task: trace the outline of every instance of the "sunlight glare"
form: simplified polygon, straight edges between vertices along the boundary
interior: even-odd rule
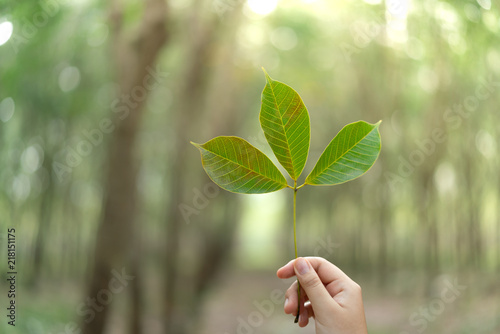
[[[13,30],[13,26],[11,22],[7,21],[0,24],[0,46],[4,44],[11,38]]]
[[[278,4],[278,0],[248,0],[248,5],[253,12],[262,15],[267,15],[274,11],[276,8]]]
[[[490,10],[491,8],[491,0],[477,0],[477,2],[482,8],[486,10]]]
[[[442,195],[450,195],[452,196],[456,194],[456,174],[451,164],[447,162],[442,162],[438,167],[434,175],[434,181],[439,193]]]
[[[59,81],[58,79],[60,89],[64,92],[68,92],[74,89],[79,85],[80,81],[80,72],[78,68],[76,67],[71,66],[67,66],[60,72],[59,77]]]
[[[0,122],[1,120],[4,124],[5,123],[10,120],[14,113],[15,109],[15,105],[14,101],[11,97],[7,97],[0,102]]]

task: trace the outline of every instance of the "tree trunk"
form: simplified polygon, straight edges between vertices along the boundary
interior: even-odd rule
[[[203,228],[197,229],[196,235],[203,239],[204,248],[199,249],[202,253],[190,281],[186,281],[182,276],[186,268],[179,261],[182,251],[179,242],[188,226],[179,208],[180,203],[190,197],[187,192],[192,192],[189,181],[194,177],[186,167],[193,163],[199,166],[199,154],[186,154],[186,152],[195,152],[188,142],[205,129],[200,127],[204,122],[193,123],[193,119],[199,119],[210,106],[206,102],[211,86],[208,84],[214,73],[220,74],[225,71],[214,72],[213,66],[206,66],[215,62],[224,66],[223,57],[217,54],[219,44],[222,49],[230,46],[215,43],[222,33],[228,32],[233,35],[238,21],[231,25],[231,30],[223,30],[221,18],[210,17],[209,21],[201,24],[204,13],[194,13],[190,26],[193,31],[185,71],[183,75],[185,81],[178,94],[179,100],[176,115],[176,128],[178,132],[175,138],[174,149],[169,153],[172,163],[169,174],[173,177],[168,182],[169,193],[176,195],[169,201],[166,212],[166,244],[165,251],[166,267],[164,318],[166,332],[174,334],[192,333],[196,327],[201,306],[202,295],[212,283],[224,262],[233,238],[237,213],[231,211],[237,207],[234,198],[228,199],[223,205],[231,206],[231,210],[226,211],[219,226],[212,227],[216,222],[208,210],[204,214]],[[212,129],[223,124],[222,131],[228,128],[227,124],[234,116],[234,102],[230,93],[231,87],[229,80],[225,80],[223,89],[219,87],[213,91],[226,93],[217,102],[217,115],[220,119],[209,118],[213,123],[206,127]],[[234,35],[225,39],[226,43],[234,41]],[[230,13],[232,21],[238,11],[234,10]],[[206,176],[204,184],[210,180]]]
[[[115,128],[108,156],[108,169],[102,221],[100,223],[97,236],[93,274],[87,292],[88,298],[96,298],[99,304],[99,292],[107,290],[112,276],[112,270],[123,271],[128,275],[132,274],[131,262],[133,250],[131,247],[138,241],[133,241],[133,229],[136,212],[136,168],[134,158],[135,139],[139,126],[146,97],[151,86],[152,68],[160,51],[166,42],[166,0],[149,0],[144,2],[144,13],[137,38],[127,43],[121,33],[123,10],[120,3],[115,2],[111,11],[111,22],[114,42],[113,48],[117,69],[117,74],[122,94],[119,98],[120,114],[116,114],[113,124]],[[104,332],[109,306],[104,306],[97,309],[94,317],[88,316],[83,323],[82,334],[99,334]],[[140,90],[144,95],[135,98]],[[139,331],[136,327],[134,334]]]
[[[40,280],[42,272],[41,271],[44,258],[43,254],[46,250],[46,243],[47,239],[46,237],[49,231],[52,213],[52,204],[54,195],[54,191],[52,177],[52,173],[48,173],[48,186],[40,202],[39,215],[39,224],[34,248],[33,271],[29,281],[29,286],[33,286]],[[44,167],[48,170],[50,170],[52,162],[51,158],[47,153],[44,162]]]
[[[177,303],[178,275],[178,269],[179,241],[182,227],[185,223],[179,209],[180,202],[185,198],[185,181],[188,177],[185,167],[186,161],[183,154],[189,150],[189,136],[194,132],[192,120],[196,117],[200,117],[208,73],[207,63],[213,50],[213,42],[215,27],[215,21],[211,25],[199,30],[197,36],[195,31],[189,50],[189,58],[186,63],[185,82],[179,93],[179,104],[176,116],[178,133],[176,137],[173,152],[169,152],[173,162],[169,173],[172,177],[169,183],[169,194],[176,194],[167,204],[166,223],[167,229],[165,255],[166,259],[164,319],[167,333],[181,334],[186,332],[186,322],[190,319],[183,319]],[[195,18],[190,26],[194,30],[199,27],[198,18]]]

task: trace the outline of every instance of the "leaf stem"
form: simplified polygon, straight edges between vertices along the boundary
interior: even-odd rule
[[[296,227],[296,202],[297,190],[304,185],[304,184],[298,188],[297,187],[297,182],[298,181],[294,180],[294,185],[293,192],[294,190],[293,203],[293,224],[294,238],[295,258],[299,257],[298,256],[297,246]],[[300,283],[297,279],[298,286],[297,288],[298,296],[298,301],[297,314],[294,323],[298,323],[299,319],[300,311]]]

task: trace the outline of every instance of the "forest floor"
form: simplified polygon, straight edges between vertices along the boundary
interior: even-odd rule
[[[476,275],[442,275],[437,277],[429,284],[424,284],[425,279],[411,274],[402,273],[387,281],[384,287],[373,280],[359,277],[355,280],[362,286],[365,309],[370,334],[410,334],[419,333],[444,334],[453,333],[500,334],[500,279],[485,275],[489,279],[481,279]],[[312,321],[304,330],[293,323],[293,316],[284,314],[283,309],[283,298],[278,300],[277,296],[283,296],[291,281],[285,284],[273,275],[267,273],[238,273],[225,278],[207,299],[206,311],[201,327],[200,334],[229,334],[314,333],[314,325]]]
[[[366,315],[370,334],[418,334],[422,333],[437,334],[500,334],[500,275],[483,273],[451,274],[437,276],[430,281],[422,275],[401,272],[380,280],[368,274],[352,274],[353,279],[362,286]],[[197,329],[191,334],[260,334],[293,333],[314,334],[313,321],[305,328],[299,328],[293,321],[293,316],[284,314],[283,309],[284,294],[293,280],[281,281],[271,271],[237,271],[233,270],[222,274],[213,288],[205,296],[202,319]],[[60,284],[53,283],[40,284],[38,289],[31,290],[22,288],[17,300],[18,310],[16,328],[9,327],[6,321],[0,322],[0,333],[13,334],[54,334],[67,333],[66,326],[74,322],[75,327],[90,314],[82,314],[82,305],[85,301],[81,284],[68,283]],[[145,314],[143,321],[146,334],[161,334],[161,293],[162,283],[157,275],[151,275],[154,279],[144,283],[148,288],[143,301]],[[125,334],[127,330],[130,308],[130,298],[126,292],[113,296],[110,321],[105,334]]]

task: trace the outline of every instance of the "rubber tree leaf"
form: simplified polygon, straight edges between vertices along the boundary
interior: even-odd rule
[[[310,144],[310,122],[308,112],[302,100],[297,92],[286,84],[274,80],[264,71],[267,82],[262,94],[262,101],[260,115],[260,122],[266,138],[280,164],[286,169],[292,179],[295,180],[299,177],[306,163]]]
[[[316,165],[306,179],[305,183],[311,185],[333,185],[343,183],[354,179],[362,175],[369,170],[376,160],[380,152],[381,146],[380,134],[378,129],[380,122],[376,124],[371,124],[361,121],[346,125],[329,144],[320,157]]]
[[[242,138],[229,136],[219,136],[203,144],[198,144],[190,142],[200,150],[203,167],[211,179],[222,188],[229,191],[237,193],[253,194],[273,192],[285,188],[287,185],[285,177],[267,156]]]

